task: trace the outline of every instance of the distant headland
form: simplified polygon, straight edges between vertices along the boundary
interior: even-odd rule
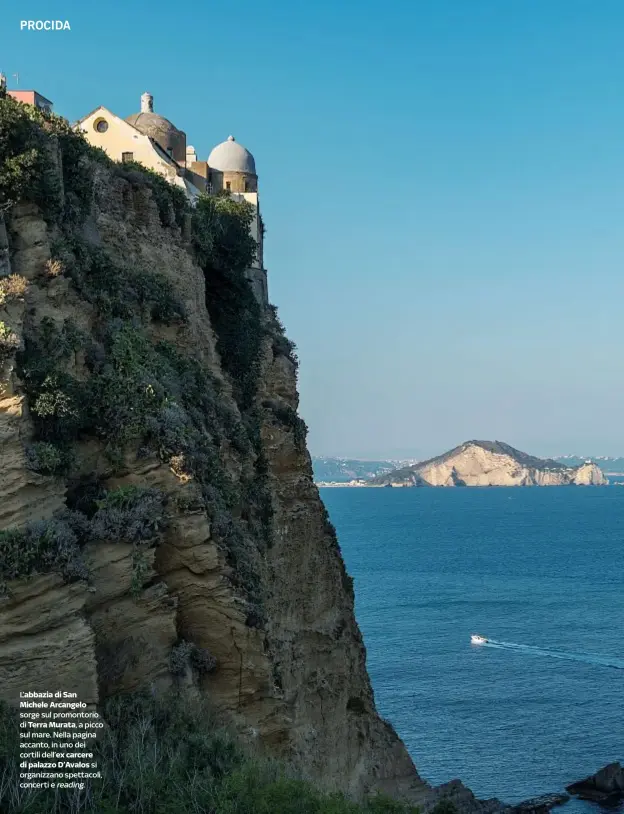
[[[470,440],[441,455],[424,461],[406,464],[387,471],[388,462],[381,462],[380,471],[372,476],[357,476],[346,482],[333,481],[316,478],[318,484],[324,486],[403,487],[450,486],[546,486],[569,485],[605,485],[609,482],[599,467],[590,459],[570,465],[559,460],[538,458],[521,451],[503,442]],[[366,462],[366,469],[373,470],[376,462]]]

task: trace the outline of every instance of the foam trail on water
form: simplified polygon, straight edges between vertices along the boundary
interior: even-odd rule
[[[528,655],[535,655],[556,658],[581,662],[592,665],[610,667],[618,669],[624,669],[624,659],[618,659],[586,653],[572,653],[556,650],[546,649],[533,646],[510,642],[498,641],[490,639],[484,646],[524,653]]]

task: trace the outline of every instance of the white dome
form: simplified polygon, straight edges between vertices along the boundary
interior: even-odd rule
[[[256,175],[255,162],[253,156],[247,149],[235,141],[234,136],[229,136],[227,140],[218,145],[213,149],[208,158],[208,166],[222,172],[241,172]]]

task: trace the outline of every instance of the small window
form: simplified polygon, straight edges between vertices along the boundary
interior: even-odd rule
[[[245,180],[244,185],[244,190],[245,192],[249,192],[250,190],[250,185],[248,180]]]
[[[213,192],[213,185],[211,182],[207,182],[206,187],[206,191],[209,195],[210,194]]]
[[[101,118],[95,121],[94,128],[98,133],[105,133],[108,129],[108,122],[104,119]]]
[[[133,157],[133,152],[122,152],[122,163],[132,162],[134,160]]]
[[[229,181],[225,182],[226,190],[231,190],[231,182]]]

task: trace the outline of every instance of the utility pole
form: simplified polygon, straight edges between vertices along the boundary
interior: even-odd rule
[[[20,74],[16,73],[12,75],[15,78],[16,82],[16,87],[19,83],[19,75]]]

